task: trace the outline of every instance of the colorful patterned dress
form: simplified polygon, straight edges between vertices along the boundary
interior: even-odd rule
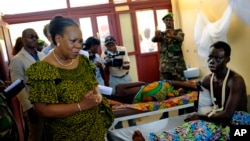
[[[28,78],[28,84],[30,85],[29,100],[33,103],[39,102],[51,104],[72,103],[76,103],[80,101],[84,94],[93,89],[98,84],[94,74],[94,70],[95,66],[84,56],[80,56],[79,64],[77,68],[71,70],[61,69],[51,65],[44,61],[41,61],[34,64],[26,71]],[[107,130],[112,123],[114,119],[114,117],[110,107],[107,101],[104,97],[102,102],[99,106],[89,110],[84,110],[73,115],[63,118],[45,118],[45,123],[46,139],[49,141],[81,141],[86,140],[101,141],[105,141],[105,134]]]

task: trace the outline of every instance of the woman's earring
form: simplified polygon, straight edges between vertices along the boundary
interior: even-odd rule
[[[60,43],[58,41],[57,46],[60,46]]]

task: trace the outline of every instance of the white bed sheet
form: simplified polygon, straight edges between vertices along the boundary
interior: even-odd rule
[[[134,119],[148,116],[152,116],[157,114],[161,114],[161,113],[173,111],[181,109],[189,108],[190,107],[194,107],[194,103],[188,103],[190,104],[179,105],[181,106],[176,106],[169,108],[159,110],[153,111],[151,111],[143,113],[132,115],[122,117],[116,118],[115,119],[112,125],[110,126],[109,131],[114,130],[118,130],[114,128],[117,123],[121,121],[125,121],[130,119]]]
[[[148,136],[151,132],[158,133],[160,133],[164,131],[172,129],[184,123],[184,119],[186,118],[188,114],[184,114],[184,115],[170,117],[168,118],[159,120],[144,124],[141,125],[124,128],[113,130],[109,130],[108,132],[109,140],[107,141],[130,141],[132,140],[132,136],[135,130],[140,130],[147,141]]]

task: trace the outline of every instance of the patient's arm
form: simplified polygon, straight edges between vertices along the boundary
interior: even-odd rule
[[[173,86],[174,86],[175,89],[181,88],[193,90],[198,90],[197,86],[197,82],[199,81],[193,80],[184,81],[170,80],[171,81]]]
[[[125,95],[132,95],[130,94],[134,95],[138,94],[137,93],[141,87],[141,86],[147,84],[144,82],[134,82],[130,83],[125,83],[117,84],[116,87],[116,94],[119,95],[123,95],[127,96]]]
[[[118,105],[122,105],[124,103],[119,102],[119,101],[108,99],[108,101],[110,105],[111,106]]]

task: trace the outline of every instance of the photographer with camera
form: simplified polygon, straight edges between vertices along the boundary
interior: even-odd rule
[[[107,36],[105,39],[105,45],[107,49],[104,51],[103,56],[105,68],[104,67],[104,72],[109,75],[109,83],[108,85],[113,88],[112,93],[113,94],[117,93],[115,91],[115,89],[117,84],[125,83],[129,83],[132,82],[131,76],[129,75],[130,63],[130,62],[126,48],[122,46],[117,46],[115,38],[112,36]],[[130,126],[135,126],[136,124],[135,120],[131,119],[132,120],[128,120],[129,127]],[[122,128],[122,123],[120,122],[114,127],[117,128]],[[107,82],[107,80],[104,81]]]
[[[123,83],[127,83],[132,82],[132,80],[129,74],[130,65],[130,61],[125,47],[119,46],[117,46],[115,38],[112,36],[107,36],[105,39],[105,45],[107,49],[104,52],[103,57],[104,61],[103,61],[105,66],[104,71],[107,74],[109,74],[109,83],[108,85],[113,88],[113,95],[115,92],[115,86],[118,84]]]

